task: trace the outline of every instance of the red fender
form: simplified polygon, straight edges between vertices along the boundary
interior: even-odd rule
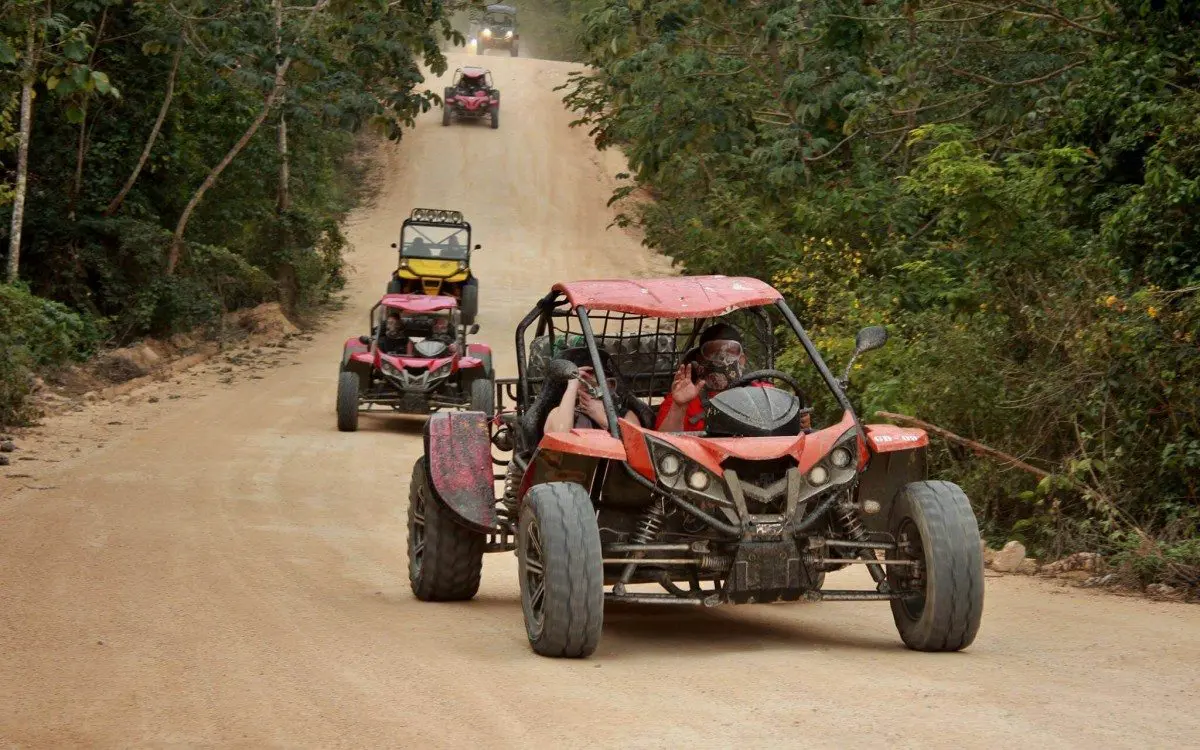
[[[479,412],[464,412],[448,411],[434,413],[427,421],[425,431],[425,449],[431,482],[438,496],[448,508],[454,512],[462,524],[478,532],[489,533],[497,526],[490,438],[486,415]]]

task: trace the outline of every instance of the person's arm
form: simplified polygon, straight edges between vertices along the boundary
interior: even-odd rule
[[[576,405],[580,383],[576,378],[568,382],[565,393],[557,406],[549,412],[545,425],[544,432],[563,432],[571,430],[574,426]]]
[[[682,405],[672,400],[665,415],[660,421],[657,430],[667,432],[679,432],[684,431],[684,426],[687,408],[686,404]]]
[[[694,399],[699,397],[700,387],[692,381],[693,372],[691,363],[681,366],[675,373],[668,401],[670,405],[665,414],[660,411],[658,430],[668,432],[680,432],[685,430],[685,419],[688,406]]]

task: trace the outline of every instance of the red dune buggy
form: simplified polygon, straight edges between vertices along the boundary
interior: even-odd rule
[[[467,342],[466,335],[476,333],[479,325],[462,325],[456,298],[415,294],[388,294],[371,308],[371,334],[345,340],[339,374],[336,406],[338,430],[356,431],[361,407],[383,406],[399,413],[426,415],[441,409],[468,409],[488,413],[494,410],[494,387],[491,349],[487,345]]]
[[[981,624],[984,589],[980,535],[970,503],[958,485],[926,479],[927,436],[923,431],[861,422],[845,392],[854,357],[885,344],[888,332],[878,325],[862,329],[843,377],[835,377],[778,291],[757,279],[709,276],[630,281],[586,281],[557,284],[517,326],[517,379],[497,381],[498,412],[469,411],[434,415],[426,425],[426,453],[414,466],[410,489],[409,568],[412,591],[421,600],[469,600],[478,590],[483,553],[516,550],[526,632],[536,654],[578,658],[592,653],[600,640],[604,601],[701,606],[805,600],[888,601],[903,643],[920,651],[956,651],[971,645]],[[737,348],[748,364],[725,389],[700,398],[703,421],[676,433],[657,430],[653,405],[669,396],[676,368],[704,346],[703,332],[719,321],[743,333]],[[586,381],[603,403],[605,428],[545,429],[548,420],[584,360],[595,373]],[[871,589],[831,590],[824,585],[827,572],[865,565],[875,585]]]
[[[485,69],[471,66],[457,69],[455,73],[453,85],[444,89],[442,125],[449,126],[455,118],[468,119],[476,119],[489,118],[492,129],[498,129],[500,120],[500,92],[493,84],[491,73]]]

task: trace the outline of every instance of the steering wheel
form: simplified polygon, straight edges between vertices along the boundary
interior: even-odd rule
[[[811,412],[811,405],[804,392],[792,376],[784,372],[773,369],[764,369],[749,372],[730,384],[729,388],[744,387],[750,385],[755,381],[764,380],[772,380],[779,381],[787,385],[800,401],[802,413],[806,410]]]

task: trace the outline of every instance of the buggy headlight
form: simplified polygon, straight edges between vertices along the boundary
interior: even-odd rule
[[[431,376],[440,376],[445,374],[449,372],[453,365],[453,361],[447,361],[447,362],[439,366],[432,371]]]
[[[481,33],[481,36],[487,38],[492,36],[492,31],[488,28],[484,28]]]
[[[820,486],[825,484],[829,479],[829,473],[827,469],[819,465],[810,470],[808,477],[810,483],[815,486]]]
[[[399,377],[402,373],[395,367],[388,362],[384,361],[381,368],[384,374],[395,377]]]
[[[839,447],[834,449],[830,455],[830,460],[835,467],[840,468],[845,468],[850,465],[852,458],[851,454],[847,449]]]
[[[668,453],[659,458],[657,464],[659,472],[662,476],[672,477],[678,474],[682,468],[682,463],[678,456]]]
[[[695,491],[702,492],[707,489],[711,481],[709,474],[705,471],[696,467],[689,474],[686,481],[688,486]]]
[[[506,39],[510,39],[513,37],[513,33],[510,29],[509,31],[507,31],[505,35]]]

